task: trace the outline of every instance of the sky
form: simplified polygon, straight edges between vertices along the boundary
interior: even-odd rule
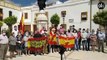
[[[12,2],[16,4],[16,5],[23,6],[28,6],[32,5],[36,3],[36,0],[7,0],[8,2]],[[57,1],[58,0],[47,0],[49,4],[50,3]],[[65,0],[59,0],[62,2],[67,1]]]

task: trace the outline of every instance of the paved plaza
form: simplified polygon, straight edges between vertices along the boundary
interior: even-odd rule
[[[81,51],[70,51],[65,53],[64,58],[63,60],[107,60],[107,53],[105,53],[94,51],[96,52],[88,51],[83,51],[79,50]],[[28,56],[22,55],[21,57],[17,57],[12,59],[7,59],[10,60],[44,60],[42,59],[47,60],[60,60],[60,55],[57,53],[49,53],[51,54],[39,55],[36,56],[32,55]]]
[[[91,51],[81,51],[83,50],[75,51],[71,51],[65,52],[64,56],[63,57],[64,59],[63,60],[107,60],[107,48],[106,44],[104,49],[105,53],[94,51],[95,52]],[[30,55],[26,56],[25,55],[19,56],[15,56],[17,57],[12,59],[8,58],[8,60],[44,60],[42,59],[47,60],[61,60],[60,58],[60,54],[57,52],[53,53],[52,53],[41,55],[35,55],[37,56],[32,55],[28,56]],[[9,57],[9,52],[7,54]],[[96,49],[97,49],[97,48],[96,47]]]

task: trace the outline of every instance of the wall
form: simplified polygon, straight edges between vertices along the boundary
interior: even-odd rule
[[[4,6],[0,6],[1,9],[2,7],[3,11],[3,19],[6,19],[4,18],[9,17],[9,11],[12,11],[12,15],[16,16],[17,18],[17,22],[20,21],[21,17],[21,11],[9,8]],[[3,24],[2,29],[8,29],[7,25],[5,24]]]

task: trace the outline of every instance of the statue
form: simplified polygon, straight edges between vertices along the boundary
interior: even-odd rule
[[[45,2],[47,1],[45,0],[37,0],[38,2],[39,10],[44,10],[44,9],[46,6]]]

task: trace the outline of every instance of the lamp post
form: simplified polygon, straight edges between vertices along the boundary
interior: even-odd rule
[[[92,29],[92,0],[90,0],[90,33]]]
[[[59,45],[58,44],[59,51],[60,57],[61,55],[61,60],[63,60],[63,57],[64,53],[66,50],[63,46]]]
[[[66,11],[62,11],[61,14],[61,15],[63,19],[63,24],[65,24],[65,21]]]
[[[65,30],[66,30],[66,26],[65,21],[66,11],[62,11],[61,14],[61,15],[63,19],[63,23],[62,24]]]

